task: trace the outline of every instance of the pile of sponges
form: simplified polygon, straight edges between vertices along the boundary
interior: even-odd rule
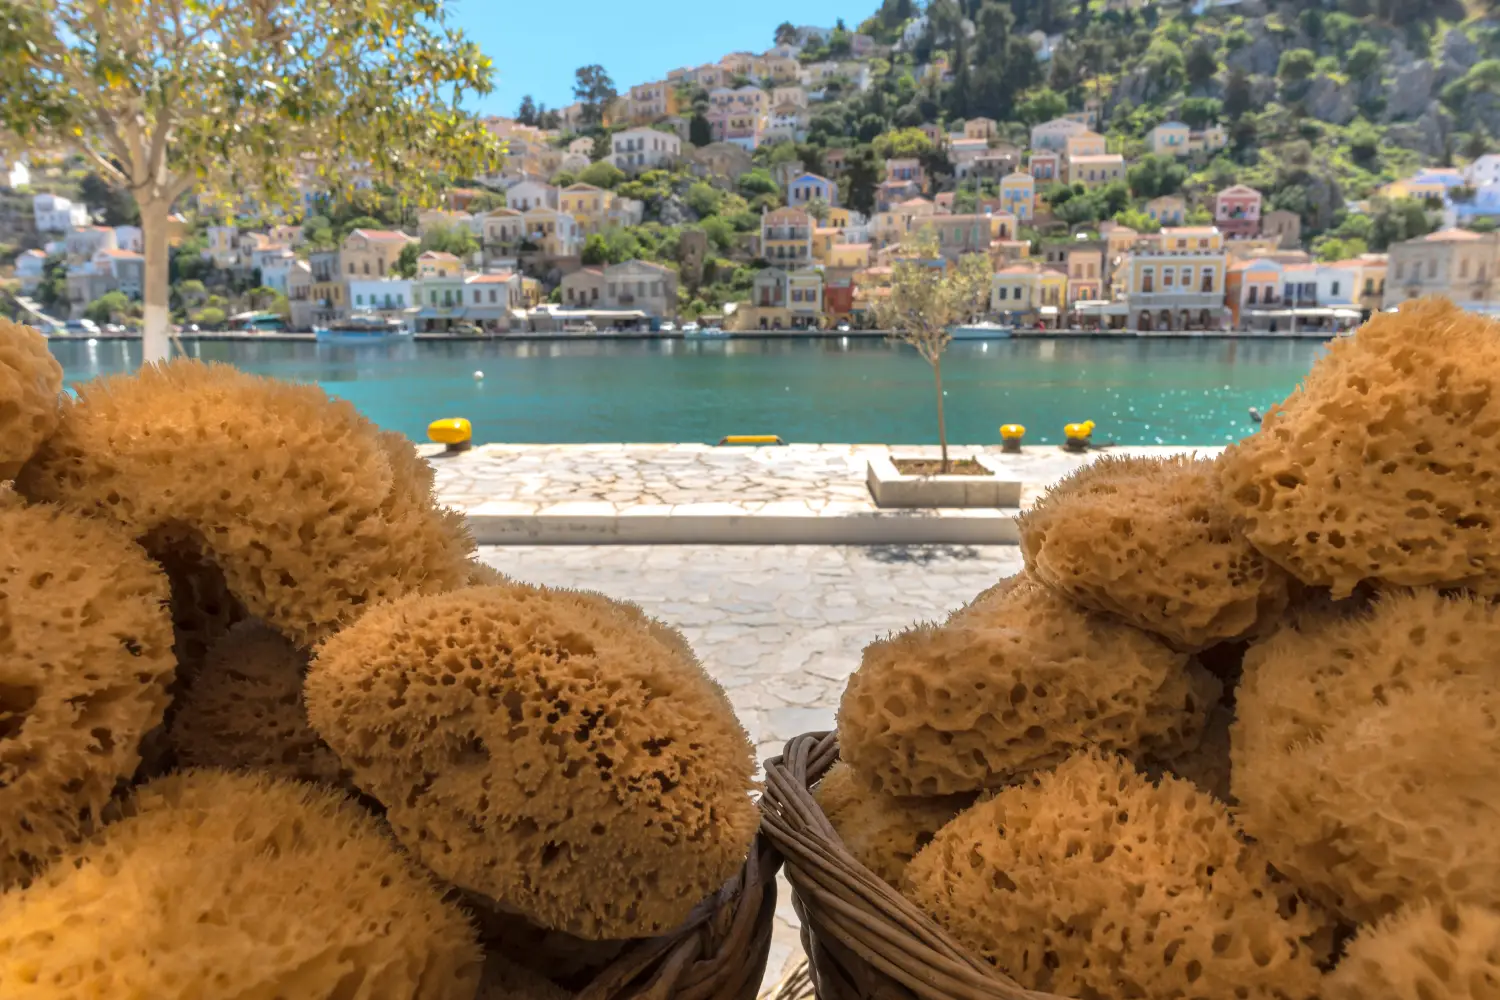
[[[671,931],[740,870],[756,832],[752,747],[727,702],[680,635],[631,606],[593,594],[521,585],[472,560],[474,546],[460,518],[434,502],[432,472],[406,439],[381,430],[316,387],[282,383],[184,360],[86,384],[71,398],[40,334],[0,320],[0,479],[0,581],[0,995],[9,1000],[78,997],[202,1000],[246,996],[378,1000],[566,997],[633,940]]]
[[[1375,318],[1353,337],[1336,341],[1260,430],[1215,459],[1102,457],[1065,479],[1020,520],[1025,572],[990,589],[941,624],[923,625],[869,645],[843,696],[837,723],[843,760],[814,791],[849,852],[1024,988],[1076,998],[1427,999],[1500,997],[1500,613],[1500,347],[1500,326],[1440,301],[1423,301]]]

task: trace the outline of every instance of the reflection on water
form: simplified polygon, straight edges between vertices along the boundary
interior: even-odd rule
[[[361,347],[280,341],[194,341],[185,345],[190,356],[284,379],[317,382],[384,425],[421,439],[430,420],[448,416],[468,417],[479,441],[716,441],[730,433],[776,433],[789,440],[923,443],[935,440],[931,371],[909,348],[871,337],[717,339],[413,342]],[[1265,408],[1291,392],[1323,347],[1317,341],[1256,339],[1029,338],[1010,340],[953,342],[944,358],[943,370],[950,441],[994,442],[999,423],[1023,422],[1031,442],[1060,441],[1062,424],[1093,418],[1098,439],[1129,443],[1222,443],[1252,431],[1248,408]],[[53,349],[71,382],[134,368],[140,361],[136,342],[53,340]]]

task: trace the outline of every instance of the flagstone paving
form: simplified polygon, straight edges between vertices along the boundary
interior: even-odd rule
[[[529,445],[489,444],[455,455],[442,455],[439,446],[423,446],[423,453],[432,456],[440,499],[466,514],[480,542],[514,543],[601,542],[965,542],[977,544],[1014,541],[1013,510],[989,508],[895,511],[876,508],[866,485],[868,459],[894,451],[903,456],[937,457],[937,446],[829,445],[723,448],[697,444],[643,444]],[[1051,446],[1036,446],[1016,455],[1001,454],[998,448],[953,447],[955,458],[986,452],[1023,484],[1022,503],[1028,505],[1051,484],[1102,453],[1072,454]],[[1219,448],[1126,447],[1110,449],[1113,454],[1156,455],[1193,451],[1215,455]]]
[[[811,546],[576,545],[570,546],[483,546],[482,559],[512,577],[534,583],[591,589],[640,604],[647,612],[679,628],[727,694],[763,760],[779,752],[786,740],[801,733],[832,728],[840,694],[868,642],[918,621],[943,617],[998,579],[1020,570],[1020,553],[1015,546]],[[773,983],[801,953],[797,920],[783,879],[767,978]]]

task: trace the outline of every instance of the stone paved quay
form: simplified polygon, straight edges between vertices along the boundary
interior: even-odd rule
[[[875,507],[865,481],[870,456],[893,453],[905,457],[938,457],[937,446],[811,445],[719,447],[697,444],[610,444],[542,445],[488,444],[454,455],[442,455],[440,446],[421,446],[433,460],[440,499],[465,513],[481,543],[656,543],[835,544],[1006,543],[1015,541],[1013,509],[983,508],[892,510]],[[997,447],[953,446],[954,458],[986,453],[1023,484],[1022,503],[1026,506],[1051,484],[1103,452],[1075,455],[1053,446],[1034,446],[1017,455],[1003,455]],[[1114,454],[1157,455],[1194,451],[1208,456],[1222,450],[1215,447],[1120,447],[1108,449]]]
[[[920,620],[938,619],[1022,565],[1015,546],[827,546],[573,545],[569,546],[483,546],[480,557],[500,571],[526,582],[591,589],[640,604],[647,612],[681,629],[712,676],[723,686],[763,760],[779,752],[787,739],[803,732],[831,728],[840,695],[868,642]],[[772,984],[801,953],[795,917],[783,879],[767,978]]]

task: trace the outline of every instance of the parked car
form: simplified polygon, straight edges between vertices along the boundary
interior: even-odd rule
[[[70,335],[97,335],[100,331],[99,327],[94,321],[87,319],[75,319],[66,321],[64,328],[66,333]]]
[[[676,332],[676,324],[670,321],[661,323],[660,332],[667,333]]]
[[[682,332],[687,333],[695,333],[699,331],[700,327],[698,323],[693,321],[684,324],[682,328]]]

